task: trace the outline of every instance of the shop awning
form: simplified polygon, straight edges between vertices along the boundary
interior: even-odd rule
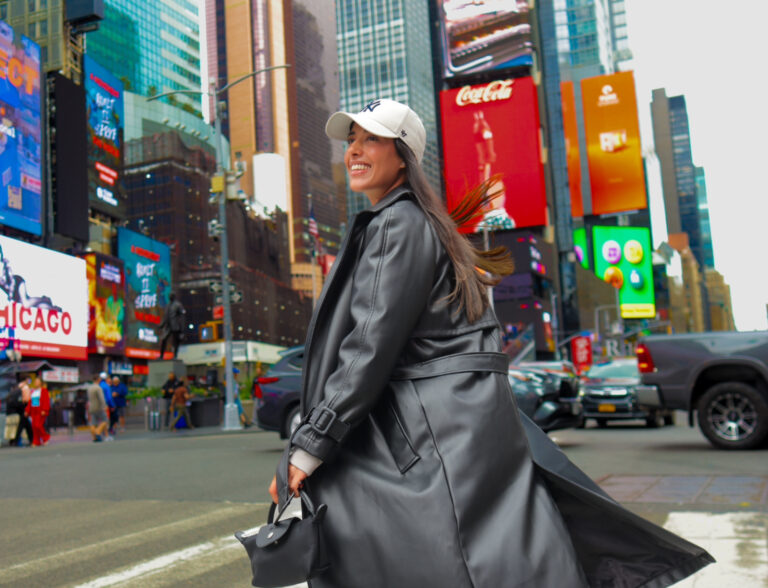
[[[45,370],[54,369],[54,366],[47,361],[43,360],[35,360],[37,361],[10,362],[0,366],[0,375],[8,374],[37,372],[41,370]]]

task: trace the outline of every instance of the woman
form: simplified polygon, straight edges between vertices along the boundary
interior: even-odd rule
[[[508,358],[500,352],[500,329],[484,293],[488,280],[476,269],[510,271],[499,255],[482,256],[460,235],[437,196],[431,190],[419,165],[427,137],[419,117],[409,107],[390,100],[377,100],[357,114],[335,113],[325,128],[331,138],[348,140],[345,158],[351,190],[365,193],[373,206],[355,217],[319,300],[307,335],[302,392],[304,419],[286,450],[291,454],[288,481],[279,474],[270,487],[273,500],[281,502],[303,490],[328,507],[323,529],[331,563],[329,569],[310,581],[311,587],[424,588],[500,587],[667,586],[713,561],[706,552],[624,510],[565,458],[541,431],[518,414],[507,379]]]
[[[35,376],[32,380],[29,403],[26,408],[27,415],[30,419],[33,433],[33,445],[38,446],[47,445],[50,439],[50,435],[45,428],[45,422],[50,411],[50,396],[47,388],[43,383],[39,376]]]

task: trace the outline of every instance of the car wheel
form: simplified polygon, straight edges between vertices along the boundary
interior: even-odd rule
[[[586,418],[582,416],[579,420],[576,425],[576,428],[580,429],[584,429],[586,425]]]
[[[665,427],[666,426],[674,426],[675,424],[674,415],[672,414],[666,414],[663,418]]]
[[[653,411],[646,417],[645,421],[648,428],[658,428],[662,426],[664,422],[660,415],[657,411]]]
[[[698,405],[698,420],[701,431],[714,446],[723,449],[750,449],[758,446],[764,442],[768,436],[768,401],[754,387],[742,382],[724,382],[716,385],[707,390],[700,399]]]
[[[607,419],[603,418],[597,418],[596,421],[599,428],[606,428],[608,423]]]

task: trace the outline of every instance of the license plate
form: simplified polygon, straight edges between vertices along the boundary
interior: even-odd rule
[[[598,412],[607,412],[612,413],[616,412],[616,406],[613,404],[600,404],[598,407]]]

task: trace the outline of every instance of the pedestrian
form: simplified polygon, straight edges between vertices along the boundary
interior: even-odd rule
[[[111,389],[111,393],[115,409],[116,417],[119,421],[121,431],[125,432],[125,412],[127,404],[127,399],[128,389],[125,383],[121,381],[119,376],[115,375],[112,378]]]
[[[183,383],[177,379],[174,372],[169,372],[166,382],[162,385],[162,395],[165,405],[165,428],[169,428],[172,409],[172,400],[175,390]]]
[[[184,417],[187,428],[192,429],[196,428],[192,424],[190,415],[187,406],[190,396],[187,388],[182,381],[179,384],[175,390],[171,402],[171,411],[175,410],[176,414],[170,425],[170,430],[175,430],[176,425],[181,418]]]
[[[89,423],[93,442],[100,442],[104,440],[110,441],[114,438],[107,434],[108,425],[107,406],[103,390],[100,384],[102,380],[101,374],[94,377],[91,385],[87,389]]]
[[[31,423],[26,413],[26,408],[31,396],[31,390],[27,381],[23,381],[16,385],[9,396],[8,403],[8,414],[16,414],[18,417],[18,422],[16,432],[11,443],[14,446],[23,446],[22,433],[26,432],[28,442],[28,446],[32,446],[33,440],[33,431]]]
[[[26,413],[30,420],[33,433],[33,445],[38,446],[42,446],[47,445],[50,439],[50,435],[46,429],[45,424],[47,417],[50,412],[50,396],[47,388],[43,383],[39,376],[34,376],[31,382],[30,399],[26,407]]]
[[[713,560],[705,551],[622,508],[564,456],[543,432],[518,413],[508,381],[509,358],[500,352],[501,330],[486,295],[492,277],[510,273],[510,262],[499,250],[480,252],[460,233],[420,168],[427,136],[418,115],[403,104],[384,99],[371,102],[359,114],[335,113],[326,124],[329,137],[346,141],[345,163],[351,190],[366,194],[372,206],[356,215],[315,309],[307,334],[301,401],[304,419],[285,450],[290,459],[287,481],[280,470],[269,488],[274,501],[284,504],[288,495],[307,491],[315,504],[328,505],[322,530],[330,566],[310,581],[311,588],[443,588],[634,586],[663,587],[680,580]],[[487,197],[488,182],[481,189],[486,195],[468,201],[468,214],[476,214]]]
[[[109,379],[109,375],[105,372],[101,372],[99,375],[99,385],[102,390],[106,404],[106,407],[108,419],[108,427],[109,435],[114,435],[115,433],[114,427],[117,420],[115,409],[115,405]]]

